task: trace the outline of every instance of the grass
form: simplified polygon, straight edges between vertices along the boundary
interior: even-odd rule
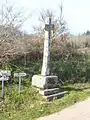
[[[55,100],[54,101],[49,103],[38,94],[38,89],[35,88],[31,86],[31,83],[27,78],[26,83],[25,85],[25,80],[23,85],[22,83],[22,91],[20,95],[18,92],[18,86],[17,84],[5,85],[5,103],[3,106],[0,102],[0,120],[33,120],[39,117],[51,114],[55,112],[57,112],[70,105],[74,104],[76,102],[86,99],[90,94],[90,84],[88,83],[81,83],[70,85],[68,85],[61,87],[61,90],[68,90],[69,92],[69,94],[65,95],[63,98]],[[1,94],[1,89],[0,92]]]

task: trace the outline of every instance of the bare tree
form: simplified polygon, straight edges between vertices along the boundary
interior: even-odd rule
[[[45,25],[45,23],[46,19],[50,17],[51,18],[54,25],[54,36],[53,37],[55,38],[64,34],[68,34],[68,29],[66,21],[64,20],[63,11],[63,6],[61,2],[60,7],[59,11],[60,9],[60,13],[59,17],[55,16],[54,12],[53,11],[49,9],[45,10],[43,9],[41,10],[39,20],[42,24],[41,25],[36,27],[36,26],[33,27],[37,34],[43,34],[44,30],[44,27],[41,26]]]
[[[6,0],[6,3],[2,5],[1,9],[0,12],[1,10],[0,17],[0,62],[1,64],[6,62],[11,59],[13,59],[17,56],[15,55],[21,55],[25,53],[26,49],[26,47],[23,40],[23,35],[21,31],[20,32],[20,28],[25,21],[26,21],[28,17],[24,18],[23,16],[22,18],[22,12],[16,12],[16,11],[13,6],[14,5],[10,5]]]
[[[56,18],[55,25],[55,37],[62,35],[65,33],[67,34],[68,33],[68,29],[66,21],[64,20],[63,11],[63,6],[61,2],[60,9],[60,14],[58,18]]]
[[[54,16],[55,17],[52,11],[53,10],[48,9],[46,10],[42,9],[40,12],[40,15],[39,20],[41,24],[38,26],[33,26],[33,28],[36,34],[41,35],[44,33],[44,29],[46,21],[46,19],[50,17],[53,21],[54,20]]]

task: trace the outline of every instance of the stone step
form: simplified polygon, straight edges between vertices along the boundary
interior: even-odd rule
[[[55,97],[55,99],[58,98],[56,99],[63,97],[65,97],[63,96],[69,92],[67,91],[63,91],[65,92],[59,92],[59,93],[46,96],[42,96],[49,101],[52,101]]]
[[[59,88],[52,88],[54,89],[49,89],[41,90],[40,89],[39,94],[47,96],[47,95],[51,95],[56,93],[59,92]]]

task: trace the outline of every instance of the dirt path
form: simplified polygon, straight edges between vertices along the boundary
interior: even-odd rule
[[[88,98],[88,99],[82,102],[76,103],[76,104],[65,109],[60,112],[53,114],[49,116],[47,116],[37,119],[38,120],[90,120],[90,98]]]

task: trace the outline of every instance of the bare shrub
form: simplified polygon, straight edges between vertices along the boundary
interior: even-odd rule
[[[27,19],[22,17],[22,13],[20,12],[15,12],[15,10],[13,6],[11,5],[6,1],[5,4],[2,4],[0,17],[0,61],[1,65],[3,63],[5,63],[12,59],[16,59],[14,58],[18,55],[21,55],[25,53],[26,51],[26,46],[23,41],[24,40],[23,35],[23,34],[24,33],[20,32],[20,28],[25,21]]]

